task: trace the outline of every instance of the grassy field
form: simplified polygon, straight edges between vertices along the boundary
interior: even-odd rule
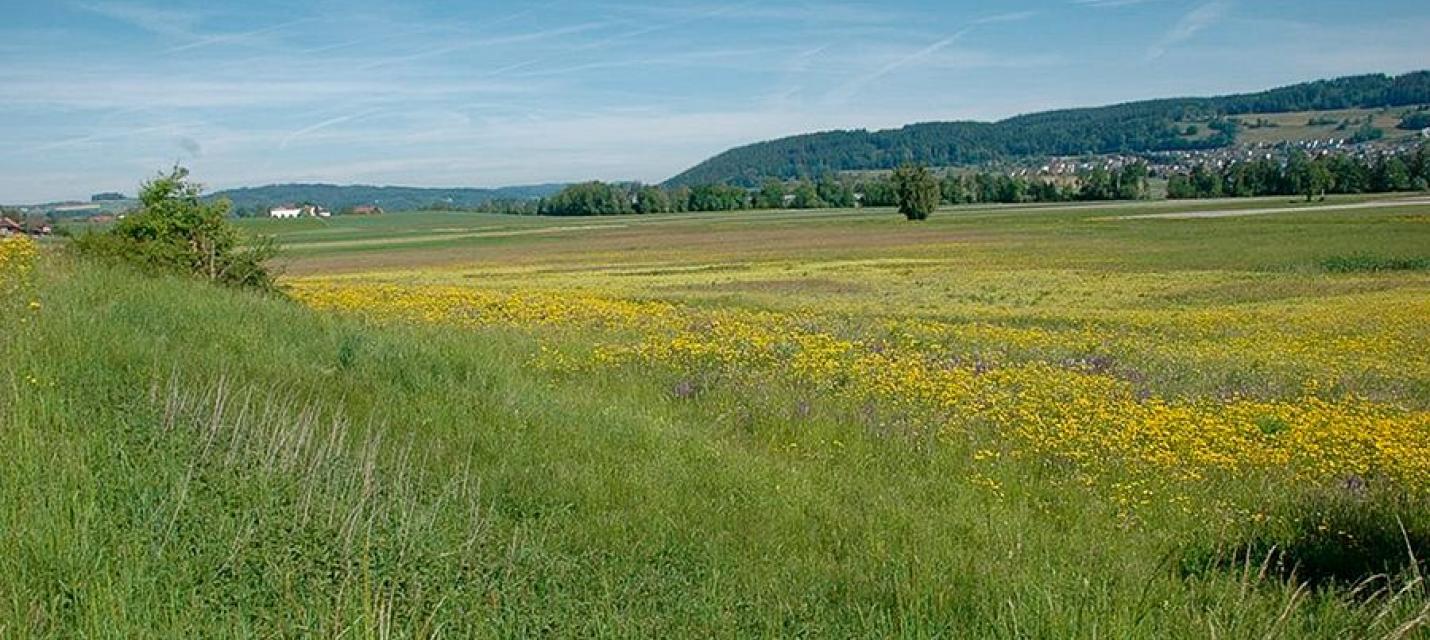
[[[30,277],[8,266],[0,347],[0,445],[9,455],[0,487],[0,636],[426,636],[1200,638],[1414,638],[1428,633],[1430,594],[1422,578],[1430,547],[1430,204],[1315,210],[1210,218],[1126,218],[1149,213],[1297,208],[1292,199],[947,209],[919,224],[882,209],[552,219],[441,213],[245,224],[283,240],[290,299],[270,298],[84,264],[49,246]]]
[[[293,276],[399,270],[447,270],[451,267],[531,264],[555,269],[558,263],[614,265],[665,260],[676,264],[772,257],[804,262],[810,249],[825,255],[888,257],[922,256],[958,244],[962,254],[972,243],[956,243],[957,238],[1029,231],[1036,237],[1052,240],[1070,225],[1085,225],[1112,240],[1129,232],[1165,230],[1174,236],[1185,232],[1187,225],[1110,224],[1101,218],[1184,212],[1251,210],[1307,207],[1300,199],[1275,197],[1188,201],[1160,201],[1087,204],[981,205],[949,208],[926,226],[903,227],[887,224],[892,212],[887,209],[836,209],[560,218],[443,212],[392,214],[383,216],[290,220],[254,219],[242,221],[249,232],[276,236],[285,248],[281,267]],[[1333,197],[1318,206],[1333,207],[1391,198],[1360,195]],[[1254,233],[1239,233],[1245,226],[1232,224],[1227,235],[1243,246],[1261,243]],[[977,244],[990,247],[990,255],[1017,258],[1005,246]],[[1085,242],[1069,246],[1070,250],[1086,249]],[[1286,227],[1271,220],[1269,228]]]
[[[1350,138],[1369,117],[1371,126],[1381,129],[1387,139],[1400,139],[1418,136],[1420,132],[1397,129],[1403,114],[1417,107],[1401,107],[1384,109],[1353,109],[1301,112],[1254,114],[1247,114],[1235,117],[1244,123],[1270,122],[1277,126],[1256,128],[1244,127],[1238,132],[1237,140],[1241,143],[1270,143],[1335,138]],[[1351,121],[1352,125],[1343,130],[1336,130],[1341,121]],[[1310,124],[1313,119],[1332,121],[1328,124]]]

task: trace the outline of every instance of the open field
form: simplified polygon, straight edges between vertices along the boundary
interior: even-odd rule
[[[1333,196],[1324,203],[1306,204],[1298,198],[1243,198],[1215,200],[965,206],[948,208],[925,226],[888,225],[892,210],[870,209],[667,214],[640,216],[546,218],[492,214],[432,212],[286,221],[264,219],[243,221],[250,232],[274,235],[285,247],[282,265],[292,276],[445,267],[478,264],[552,264],[556,262],[658,260],[663,255],[677,262],[727,258],[731,249],[750,257],[786,255],[798,261],[806,248],[827,255],[862,256],[920,256],[960,237],[1028,231],[1036,238],[1051,238],[1067,228],[1083,225],[1108,232],[1108,239],[1160,228],[1143,225],[1110,225],[1098,218],[1219,211],[1297,209],[1340,206],[1393,199],[1382,196]],[[1223,236],[1256,245],[1254,234],[1241,234],[1239,227]],[[1183,233],[1180,227],[1162,225],[1160,229],[1175,238]],[[1271,229],[1286,227],[1272,222]]]
[[[1267,121],[1277,126],[1255,128],[1244,126],[1238,131],[1237,142],[1245,144],[1291,142],[1333,138],[1350,138],[1369,117],[1371,125],[1384,131],[1385,139],[1400,139],[1418,136],[1420,132],[1398,129],[1402,114],[1415,110],[1414,106],[1381,109],[1350,109],[1277,113],[1254,113],[1235,116],[1237,120],[1247,124]],[[1203,126],[1197,137],[1209,137],[1213,132]],[[1351,121],[1352,125],[1342,130],[1336,130],[1341,121]],[[1309,124],[1313,119],[1329,121],[1329,124]]]
[[[1427,633],[1430,599],[1423,577],[1430,545],[1430,204],[1340,198],[1320,206],[1284,199],[955,208],[913,224],[886,210],[783,211],[561,219],[442,213],[245,224],[284,241],[289,301],[96,267],[50,247],[33,276],[17,278],[0,311],[12,332],[0,347],[0,446],[11,455],[0,479],[0,635],[240,636],[245,635],[1161,638],[1415,638]]]
[[[1420,132],[1398,129],[1402,114],[1416,107],[1402,107],[1387,109],[1354,109],[1327,111],[1268,114],[1251,114],[1237,117],[1244,122],[1253,123],[1263,119],[1277,124],[1279,126],[1252,129],[1244,127],[1238,134],[1238,141],[1245,143],[1292,141],[1333,138],[1349,138],[1360,125],[1353,125],[1342,131],[1336,131],[1339,121],[1363,122],[1368,117],[1372,126],[1384,131],[1386,139],[1398,139],[1418,136]],[[1312,125],[1308,123],[1313,119],[1336,120],[1333,124]]]

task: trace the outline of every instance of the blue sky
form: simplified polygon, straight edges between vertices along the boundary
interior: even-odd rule
[[[934,119],[994,119],[1036,110],[1147,98],[1254,90],[1295,81],[1364,72],[1401,72],[1430,66],[1430,3],[1417,1],[1049,0],[1018,2],[825,2],[697,0],[693,2],[490,2],[349,0],[324,2],[138,0],[0,0],[0,203],[80,198],[101,190],[133,191],[138,181],[179,160],[212,188],[297,181],[435,186],[491,186],[600,178],[659,181],[726,147],[783,135],[832,128],[881,128]]]

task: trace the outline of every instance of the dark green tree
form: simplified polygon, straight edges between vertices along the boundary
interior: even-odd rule
[[[1093,169],[1081,177],[1081,187],[1079,196],[1080,200],[1110,200],[1115,198],[1116,191],[1113,179],[1113,174],[1105,169],[1099,167]]]
[[[927,169],[920,165],[904,165],[893,172],[892,179],[898,202],[899,211],[910,220],[925,220],[935,211],[941,199],[939,183]]]
[[[755,198],[755,207],[761,209],[779,209],[784,207],[784,201],[786,193],[784,184],[780,180],[771,178],[765,181]]]
[[[1123,166],[1116,176],[1114,195],[1116,199],[1125,200],[1132,200],[1144,198],[1147,192],[1149,171],[1146,165],[1140,162],[1133,162]]]
[[[1025,200],[1027,192],[1027,183],[1023,180],[1017,177],[1001,175],[996,177],[997,183],[997,201],[1003,203],[1019,203]]]
[[[690,210],[690,203],[692,191],[688,186],[678,186],[670,191],[669,195],[672,202],[672,207],[675,212],[685,212]]]
[[[728,211],[744,209],[748,207],[749,203],[748,192],[743,188],[722,184],[707,184],[693,187],[690,192],[688,210],[693,211]]]
[[[667,213],[673,210],[670,199],[665,190],[657,186],[648,185],[638,189],[634,206],[636,213],[646,214],[655,213]]]
[[[855,186],[855,190],[860,195],[859,204],[863,206],[895,206],[899,203],[892,183],[887,176],[879,176],[862,181]]]
[[[1192,171],[1190,178],[1196,197],[1213,198],[1222,196],[1222,181],[1216,173],[1204,166],[1197,166]]]
[[[807,209],[824,207],[825,203],[820,197],[816,187],[807,181],[802,181],[797,184],[793,190],[793,196],[792,207],[798,209]]]
[[[569,185],[560,192],[544,201],[541,213],[548,215],[580,216],[597,215],[611,215],[629,213],[634,211],[632,200],[624,188],[598,181]]]
[[[825,206],[839,208],[848,208],[856,205],[852,190],[846,185],[830,174],[826,174],[816,185],[816,191],[819,199]]]
[[[1373,185],[1376,191],[1383,192],[1405,191],[1411,188],[1411,175],[1404,162],[1398,157],[1391,156],[1380,159],[1376,164],[1373,173]]]
[[[941,196],[944,202],[952,205],[963,204],[970,201],[969,194],[962,177],[955,173],[950,172],[944,176],[941,182]]]

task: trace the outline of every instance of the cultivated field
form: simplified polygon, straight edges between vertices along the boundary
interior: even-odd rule
[[[247,225],[283,240],[290,302],[102,269],[50,252],[4,312],[16,339],[0,342],[0,446],[13,455],[0,480],[0,636],[84,632],[94,635],[262,635],[1002,637],[1423,637],[1430,615],[1423,561],[1430,549],[1430,203],[1361,206],[1359,197],[1310,206],[1290,199],[956,208],[914,224],[885,209],[555,219],[433,212]]]

